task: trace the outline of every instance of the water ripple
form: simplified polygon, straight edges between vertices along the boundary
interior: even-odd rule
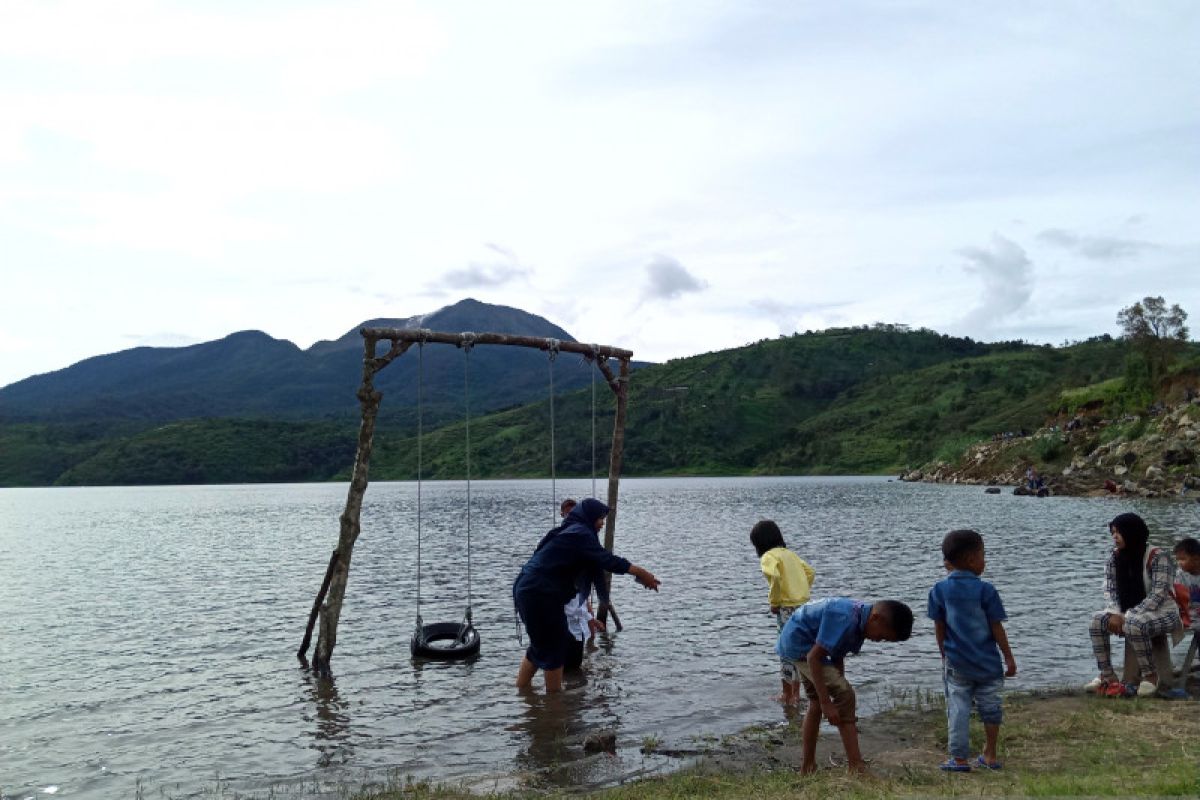
[[[1100,599],[1107,519],[1133,507],[1149,519],[1158,544],[1196,531],[1196,506],[983,494],[978,487],[927,486],[860,478],[651,479],[623,481],[618,551],[664,580],[660,595],[640,590],[627,578],[614,579],[625,632],[600,635],[585,679],[572,680],[562,697],[520,696],[510,687],[522,648],[515,640],[510,581],[553,518],[546,482],[476,482],[472,487],[471,603],[485,647],[470,664],[413,664],[407,646],[418,608],[414,485],[373,483],[368,493],[335,658],[336,682],[317,683],[292,656],[337,533],[346,485],[178,487],[0,490],[0,701],[0,797],[25,796],[51,785],[77,798],[133,794],[135,785],[176,798],[210,791],[217,776],[245,794],[283,782],[381,779],[392,773],[445,779],[524,771],[533,785],[596,785],[658,767],[635,752],[646,735],[677,743],[783,717],[769,699],[777,688],[774,627],[747,531],[761,517],[777,519],[790,545],[816,568],[815,596],[895,597],[911,604],[918,615],[913,641],[899,645],[869,644],[847,668],[867,710],[889,701],[890,690],[939,687],[936,648],[924,609],[928,588],[943,575],[939,540],[952,527],[975,527],[988,541],[988,571],[1010,613],[1009,633],[1021,670],[1014,689],[1084,681],[1092,673],[1085,621]],[[420,612],[427,621],[460,619],[466,605],[465,486],[440,481],[424,485]],[[583,757],[580,742],[587,731],[602,727],[619,730],[618,758]],[[589,481],[559,481],[560,495],[589,493]]]

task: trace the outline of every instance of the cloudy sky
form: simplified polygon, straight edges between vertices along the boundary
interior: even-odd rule
[[[99,354],[141,345],[178,346],[255,328],[306,347],[376,316],[408,317],[469,297],[543,314],[582,340],[622,345],[648,361],[693,354],[801,330],[884,320],[977,337],[1053,342],[1115,331],[1116,310],[1145,295],[1161,295],[1200,316],[1200,2],[1176,2],[653,2],[357,2],[203,2],[4,0],[0,19],[0,385]]]

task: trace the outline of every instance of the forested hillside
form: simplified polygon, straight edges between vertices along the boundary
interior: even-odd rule
[[[848,474],[895,472],[997,432],[1038,427],[1055,409],[1062,390],[1122,373],[1127,347],[1107,337],[1065,348],[1038,347],[1016,343],[990,344],[890,326],[868,328],[838,329],[759,342],[746,347],[679,360],[637,371],[632,382],[624,473],[635,475],[690,474]],[[528,476],[549,474],[549,406],[541,403],[474,422],[471,429],[473,468],[481,474]],[[590,394],[585,391],[559,399],[555,440],[558,472],[588,473],[591,463]],[[462,476],[464,431],[457,423],[428,435],[424,445],[425,473],[437,477]],[[410,438],[384,435],[378,441],[373,468],[375,478],[407,479],[415,475],[415,444]],[[597,458],[601,473],[607,463],[613,405],[603,384],[598,391]]]
[[[1129,350],[1126,342],[1105,337],[1066,347],[1033,346],[1017,342],[988,344],[900,326],[880,325],[793,335],[637,369],[632,376],[624,475],[895,473],[1001,431],[1038,427],[1056,410],[1065,390],[1121,377]],[[145,427],[124,423],[97,432],[95,426],[25,423],[0,429],[0,480],[6,485],[184,483],[345,479],[352,462],[357,420],[218,419],[201,418]],[[549,475],[551,451],[550,409],[545,394],[545,355],[529,369],[542,400],[473,418],[471,425],[472,464],[475,477],[529,477]],[[588,475],[592,468],[591,370],[580,358],[564,355],[555,364],[556,383],[586,387],[560,393],[555,400],[555,468],[558,474]],[[413,398],[394,391],[383,402],[393,412],[378,429],[371,478],[408,480],[416,476],[416,442],[412,432]],[[447,403],[441,421],[428,419],[423,447],[426,477],[459,478],[465,474],[465,435],[460,411]],[[596,381],[596,463],[599,474],[606,472],[614,403],[606,383]],[[473,378],[474,394],[488,392],[487,373]]]

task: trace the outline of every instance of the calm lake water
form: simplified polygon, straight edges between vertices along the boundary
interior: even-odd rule
[[[417,664],[407,651],[416,613],[416,486],[408,483],[373,483],[368,490],[329,686],[313,680],[294,656],[338,530],[345,484],[0,490],[0,798],[61,797],[194,796],[222,787],[243,794],[298,791],[398,776],[488,783],[515,772],[530,784],[596,785],[663,768],[666,759],[637,753],[645,737],[656,737],[665,747],[694,748],[699,738],[784,719],[770,699],[778,688],[773,625],[748,531],[762,516],[778,520],[790,545],[816,568],[815,596],[893,597],[910,603],[919,616],[912,640],[903,644],[868,643],[846,669],[867,710],[888,705],[900,691],[940,688],[938,655],[924,606],[928,588],[943,575],[939,540],[952,527],[974,526],[986,536],[988,570],[1011,615],[1007,628],[1020,669],[1014,690],[1078,683],[1093,675],[1085,621],[1100,601],[1109,518],[1131,508],[1149,519],[1156,543],[1198,533],[1198,505],[984,495],[982,488],[908,484],[871,477],[623,480],[616,551],[660,576],[662,593],[646,592],[626,577],[614,578],[614,598],[626,627],[588,656],[588,677],[557,698],[520,696],[511,685],[523,649],[516,639],[510,582],[554,517],[549,482],[475,482],[472,486],[471,597],[483,643],[481,657],[470,664]],[[423,488],[422,611],[426,621],[458,621],[468,597],[464,485],[426,483]],[[618,731],[619,755],[583,757],[581,738],[598,727]],[[590,495],[590,481],[558,481],[559,497]]]

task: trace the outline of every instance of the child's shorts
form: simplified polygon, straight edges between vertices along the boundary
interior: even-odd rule
[[[856,722],[856,696],[853,688],[836,667],[824,663],[821,667],[825,684],[831,699],[839,714],[842,724]],[[811,679],[812,672],[809,663],[805,660],[791,662],[799,673],[806,696],[811,703],[819,703],[815,686]]]

